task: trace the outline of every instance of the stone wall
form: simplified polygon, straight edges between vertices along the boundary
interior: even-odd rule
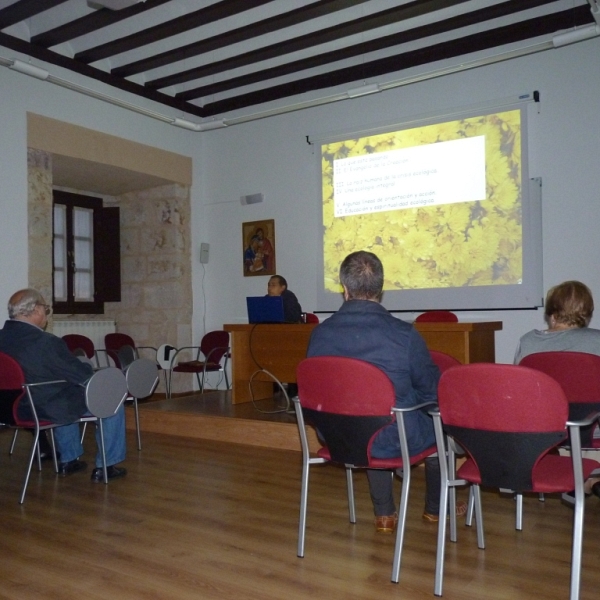
[[[178,348],[190,345],[192,340],[191,320],[192,316],[190,197],[188,186],[173,184],[142,191],[128,193],[114,199],[120,210],[121,232],[121,262],[122,296],[120,303],[105,303],[105,315],[116,319],[118,331],[130,335],[139,346],[150,346],[157,347],[164,343],[168,343]],[[174,380],[174,392],[192,390],[191,376],[178,374]]]
[[[52,170],[52,159],[51,155],[43,151],[28,148],[28,235],[29,239],[28,276],[29,286],[34,288],[41,292],[47,302],[51,302],[52,296]]]
[[[120,206],[122,302],[118,303],[105,303],[105,314],[99,318],[113,318],[117,324],[117,331],[130,334],[138,346],[159,346],[165,342],[177,347],[190,346],[192,339],[191,323],[192,314],[190,196],[188,185],[173,184],[142,191],[132,192],[116,198],[104,197],[104,206]],[[40,150],[28,149],[28,204],[29,262],[28,285],[39,290],[49,303],[52,294],[52,155]],[[174,392],[192,390],[192,376],[181,374],[174,379]],[[95,320],[99,315],[61,315],[60,319]],[[165,391],[162,377],[158,392]],[[77,193],[88,194],[85,190],[68,190]],[[52,319],[47,329],[52,332]]]

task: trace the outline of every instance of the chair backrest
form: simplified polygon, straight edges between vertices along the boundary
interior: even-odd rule
[[[67,334],[61,337],[65,341],[70,352],[75,354],[78,350],[82,350],[87,358],[92,359],[95,357],[95,349],[93,341],[88,337],[78,334]]]
[[[304,359],[297,367],[298,394],[303,413],[308,421],[316,427],[328,447],[333,461],[358,466],[368,466],[370,447],[375,434],[384,426],[394,421],[391,410],[395,402],[395,391],[392,383],[385,373],[372,364],[353,358],[323,356]]]
[[[214,363],[219,363],[223,357],[229,350],[229,332],[222,330],[217,330],[206,333],[202,338],[200,348],[205,360]]]
[[[93,376],[89,379],[85,387],[86,393],[86,404],[89,411],[93,416],[100,418],[106,418],[115,414],[127,396],[127,384],[124,373],[119,369],[114,367],[110,367],[96,371]]]
[[[319,319],[316,314],[312,313],[305,313],[305,323],[320,323]]]
[[[531,489],[532,471],[539,460],[567,437],[568,402],[562,389],[556,381],[544,373],[521,366],[485,363],[454,366],[442,374],[438,388],[438,404],[444,428],[466,451],[478,466],[484,486],[525,491]]]
[[[135,342],[129,335],[121,333],[110,333],[105,335],[104,339],[106,352],[108,355],[114,362],[116,366],[123,369],[127,366],[121,364],[118,353],[121,348],[125,346],[129,346],[135,350],[136,346]]]
[[[153,393],[159,381],[157,363],[151,360],[143,358],[139,358],[132,362],[127,368],[125,372],[125,376],[127,384],[127,388],[130,395],[139,399],[148,397]]]
[[[454,366],[457,366],[461,364],[459,360],[450,355],[443,352],[438,351],[434,350],[429,350],[430,355],[433,361],[442,373]]]
[[[418,323],[427,322],[458,322],[458,318],[455,313],[450,311],[440,310],[434,310],[430,311],[427,311],[419,315],[414,321]]]
[[[600,403],[600,356],[592,354],[577,352],[563,351],[559,352],[545,352],[528,355],[521,360],[520,365],[535,369],[545,373],[559,382],[567,398],[570,403]]]
[[[119,363],[118,365],[123,371],[127,368],[136,360],[137,356],[136,350],[132,346],[128,345],[123,345],[117,352],[118,359]]]
[[[600,411],[600,356],[587,353],[564,351],[531,354],[521,360],[520,365],[535,369],[545,373],[557,381],[561,386],[569,402],[569,420],[582,420],[592,412]],[[594,447],[593,433],[596,425],[580,429],[581,442],[584,447]]]
[[[162,344],[157,350],[157,362],[160,367],[165,370],[170,369],[171,365],[171,361],[173,357],[177,350],[176,348],[169,344]]]
[[[0,352],[0,422],[9,425],[13,425],[17,423],[17,419],[16,410],[18,403],[23,395],[24,391],[22,386],[25,382],[24,374],[19,364],[13,358],[6,354]]]

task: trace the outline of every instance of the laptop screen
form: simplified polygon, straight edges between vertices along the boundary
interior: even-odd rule
[[[281,296],[260,296],[258,297],[247,297],[248,320],[249,324],[264,323],[284,323],[283,300]]]

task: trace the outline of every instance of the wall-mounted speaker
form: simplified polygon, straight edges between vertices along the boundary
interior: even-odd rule
[[[264,194],[260,193],[255,193],[257,194],[253,194],[241,196],[240,200],[242,205],[246,205],[259,203],[263,202],[264,198]]]
[[[200,250],[200,263],[205,264],[209,262],[209,244],[207,243],[201,243]]]

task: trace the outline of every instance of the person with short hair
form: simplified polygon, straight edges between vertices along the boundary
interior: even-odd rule
[[[600,330],[590,328],[589,324],[593,315],[594,305],[592,294],[586,285],[578,281],[567,281],[551,288],[546,295],[544,318],[549,328],[542,330],[534,329],[521,337],[515,355],[514,363],[518,364],[525,356],[536,353],[554,351],[564,351],[583,352],[600,355]]]
[[[412,325],[394,317],[380,304],[383,292],[384,274],[383,265],[377,256],[371,252],[359,251],[348,255],[340,266],[340,281],[343,288],[344,302],[338,311],[314,329],[309,344],[307,356],[337,356],[355,358],[371,363],[386,373],[394,385],[397,407],[409,407],[437,399],[437,386],[440,375],[439,370],[432,360],[423,338]],[[389,471],[366,469],[375,516],[375,527],[378,532],[391,533],[396,528],[398,517],[393,495],[392,482]],[[405,422],[410,455],[418,454],[435,444],[433,422],[426,410],[406,413]],[[425,459],[426,499],[423,519],[433,522],[438,521],[440,494],[440,475],[438,458]],[[372,446],[372,456],[379,458],[401,457],[401,452],[397,426],[393,423],[383,428],[377,435]],[[462,502],[459,508],[462,514],[466,508]]]
[[[83,470],[88,466],[78,458],[83,454],[78,419],[88,413],[85,398],[85,384],[93,374],[93,368],[77,359],[69,350],[65,342],[60,338],[44,331],[51,309],[37,290],[28,288],[17,291],[11,297],[8,303],[9,318],[0,332],[0,351],[12,357],[21,366],[27,383],[35,383],[57,380],[66,382],[32,388],[33,401],[39,418],[61,425],[53,430],[60,459],[59,475],[66,476]],[[124,460],[126,452],[124,407],[122,405],[115,415],[103,420],[108,478],[115,479],[126,475],[126,469],[114,465]],[[98,429],[96,435],[97,446],[96,467],[92,472],[92,482],[103,482],[102,456]],[[18,408],[20,418],[32,419],[31,411],[27,403],[21,402]]]
[[[279,275],[274,275],[269,279],[268,286],[268,296],[281,296],[283,301],[284,321],[288,323],[297,323],[301,322],[302,314],[302,310],[297,298],[294,293],[289,290],[287,282],[285,278]]]
[[[514,363],[518,365],[524,357],[535,353],[560,351],[579,352],[600,355],[600,330],[588,327],[593,315],[594,307],[593,297],[589,288],[581,282],[571,279],[553,287],[547,292],[545,303],[544,318],[549,328],[542,330],[534,329],[521,337],[515,355]],[[600,478],[591,478],[586,483],[586,494],[591,492],[600,498]]]

